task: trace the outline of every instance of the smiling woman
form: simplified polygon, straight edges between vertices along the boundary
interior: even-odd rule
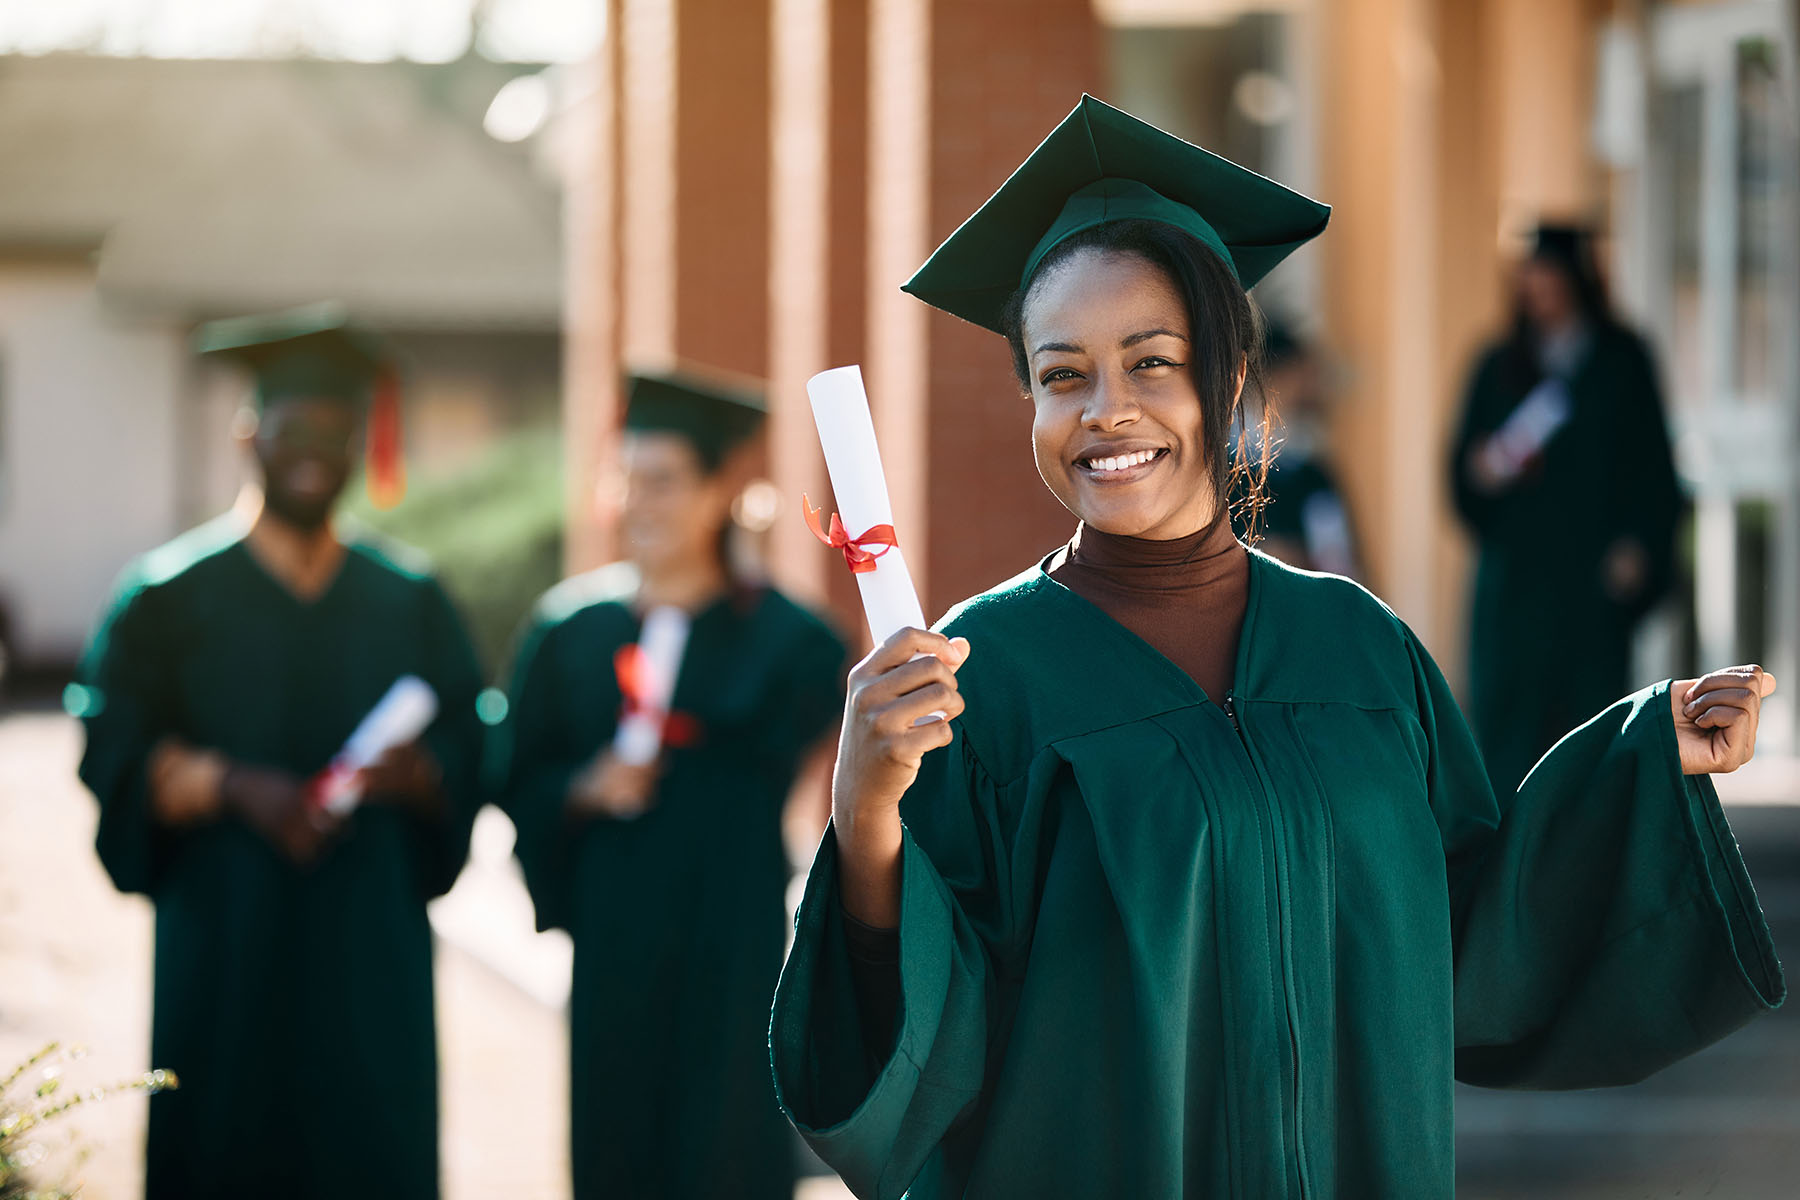
[[[1072,541],[1032,569],[955,608],[936,632],[902,630],[851,671],[828,831],[811,872],[769,1031],[781,1103],[806,1139],[862,1196],[1447,1197],[1454,1193],[1452,1080],[1500,1086],[1587,1087],[1635,1080],[1723,1035],[1785,996],[1780,965],[1709,778],[1749,759],[1769,677],[1753,666],[1653,687],[1618,701],[1562,740],[1515,793],[1496,797],[1457,705],[1431,657],[1396,614],[1348,580],[1293,571],[1242,546],[1230,531],[1228,428],[1259,347],[1248,287],[1326,223],[1324,207],[1088,97],[906,286],[928,302],[1006,336],[1034,413],[1034,450],[1043,481],[1079,521]]]
[[[1246,382],[1257,383],[1260,338],[1254,308],[1226,264],[1196,238],[1172,226],[1140,218],[1097,226],[1062,241],[1040,262],[1030,287],[1017,290],[1001,316],[1018,380],[1035,405],[1034,443],[1040,476],[1064,505],[1104,533],[1163,539],[1202,527],[1225,503],[1236,473],[1245,505],[1254,510],[1268,463],[1231,465],[1229,430]],[[1155,478],[1153,487],[1125,487]]]

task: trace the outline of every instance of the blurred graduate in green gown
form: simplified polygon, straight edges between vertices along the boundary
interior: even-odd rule
[[[542,928],[567,928],[576,946],[571,1015],[571,1156],[577,1200],[792,1197],[795,1153],[767,1074],[767,1021],[784,939],[784,891],[791,872],[782,837],[782,815],[808,762],[815,761],[841,710],[846,649],[827,625],[777,590],[734,573],[728,546],[733,501],[746,479],[749,444],[764,418],[759,401],[739,387],[690,374],[633,377],[626,408],[620,533],[627,560],[566,581],[545,596],[524,631],[511,672],[508,714],[496,740],[493,770]],[[660,729],[647,748],[621,728],[649,718]],[[824,780],[815,772],[814,821],[823,820]]]
[[[391,496],[398,484],[397,395],[381,348],[329,306],[219,323],[201,330],[199,348],[250,367],[256,378],[256,409],[243,434],[261,477],[261,497],[132,563],[92,642],[68,702],[87,727],[80,775],[100,802],[97,852],[118,888],[148,896],[156,911],[152,1060],[178,1073],[183,1087],[151,1103],[145,1184],[150,1200],[355,1197],[429,1200],[439,1194],[436,1051],[428,900],[448,889],[462,865],[479,793],[478,664],[444,590],[409,550],[352,537],[332,522],[369,409],[370,483]],[[393,747],[360,775],[361,806],[336,816],[320,806],[316,781],[364,717],[403,676],[417,676],[436,694],[437,716],[420,738]]]
[[[1640,620],[1668,592],[1675,570],[1675,534],[1686,503],[1676,476],[1656,366],[1645,343],[1609,311],[1588,233],[1578,228],[1547,226],[1538,229],[1531,253],[1516,269],[1513,329],[1479,358],[1471,376],[1451,461],[1455,504],[1478,549],[1470,639],[1470,718],[1497,789],[1510,790],[1563,733],[1628,686],[1632,636]],[[1542,688],[1544,674],[1577,659],[1585,665],[1580,677],[1557,689]]]
[[[1590,712],[1517,790],[1497,793],[1433,658],[1396,614],[1349,580],[1297,571],[1241,545],[1229,528],[1230,428],[1261,342],[1248,287],[1326,224],[1324,207],[1087,97],[905,286],[926,301],[1007,338],[1042,479],[1079,522],[1069,544],[951,611],[937,631],[901,630],[852,669],[833,787],[833,820],[812,869],[772,1017],[773,1068],[785,1107],[804,1137],[861,1197],[1449,1198],[1454,1192],[1453,1080],[1508,1087],[1580,1087],[1635,1081],[1782,1002],[1786,984],[1709,775],[1746,762],[1772,678],[1753,665],[1655,685]],[[1575,654],[1538,680],[1551,693],[1589,682]]]

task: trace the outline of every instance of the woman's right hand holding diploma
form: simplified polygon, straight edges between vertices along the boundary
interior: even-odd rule
[[[832,790],[832,812],[840,858],[840,899],[848,915],[877,928],[898,927],[900,914],[901,799],[917,777],[924,754],[952,742],[950,721],[965,710],[955,675],[971,653],[968,641],[910,627],[891,636],[851,670]]]

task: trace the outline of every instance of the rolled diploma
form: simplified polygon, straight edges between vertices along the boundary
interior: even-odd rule
[[[329,812],[340,816],[354,809],[363,797],[363,786],[356,773],[378,761],[389,749],[412,742],[424,734],[438,714],[438,700],[432,687],[416,675],[408,675],[398,678],[372,710],[363,718],[320,779],[319,803]]]
[[[850,537],[860,537],[875,525],[893,525],[892,509],[860,369],[856,364],[824,371],[808,381],[807,388],[840,518]],[[874,570],[856,574],[871,635],[876,646],[904,627],[926,628],[926,621],[901,547],[896,546],[877,550]]]
[[[1552,377],[1542,381],[1514,408],[1495,435],[1495,439],[1507,455],[1509,464],[1515,472],[1519,470],[1544,448],[1571,416],[1571,404],[1566,385],[1558,378]]]
[[[645,690],[638,707],[624,716],[615,732],[613,751],[616,758],[630,765],[643,766],[653,762],[661,751],[664,729],[689,633],[690,619],[685,611],[675,606],[658,606],[646,615],[638,644],[642,659]]]

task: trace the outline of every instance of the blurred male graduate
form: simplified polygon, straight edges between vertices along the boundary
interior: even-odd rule
[[[381,347],[331,305],[205,326],[196,348],[249,367],[256,379],[254,417],[241,434],[262,478],[261,504],[197,528],[131,564],[91,644],[69,702],[88,732],[79,774],[100,802],[97,853],[119,889],[148,895],[156,910],[152,1060],[178,1073],[184,1086],[151,1106],[145,1194],[150,1198],[437,1197],[437,1064],[427,900],[449,888],[463,863],[476,806],[481,730],[474,704],[481,682],[473,650],[444,591],[410,553],[343,534],[332,522],[367,416],[371,488],[392,498],[399,484],[397,392]],[[389,749],[356,777],[362,803],[341,814],[320,805],[318,780],[362,720],[404,676],[418,677],[436,694],[438,716],[418,739]]]

